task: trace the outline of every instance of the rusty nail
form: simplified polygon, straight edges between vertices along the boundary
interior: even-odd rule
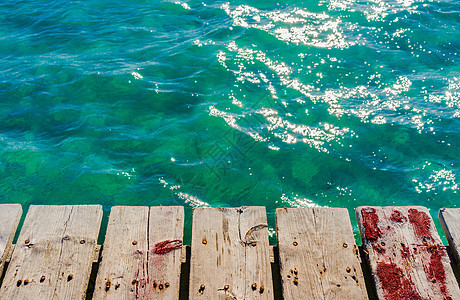
[[[344,247],[342,248],[347,248],[348,246],[348,244],[344,242],[342,246]]]
[[[25,244],[29,244],[30,242],[29,238],[28,240],[27,238],[24,242]]]
[[[120,286],[120,285],[118,282],[115,286],[115,290],[117,290]]]
[[[291,275],[287,275],[287,278],[291,278]]]
[[[153,285],[154,290],[155,289],[157,288],[157,284],[156,281],[154,281],[152,287]]]
[[[296,241],[294,241],[293,244],[294,246],[298,246],[298,242]]]
[[[251,246],[255,247],[257,244],[257,242],[256,241],[252,241],[251,244]]]
[[[30,280],[26,279],[24,281],[24,285],[28,285],[29,281]]]
[[[67,282],[71,281],[73,278],[73,274],[69,274],[67,278]]]
[[[298,274],[298,272],[296,268],[295,268],[293,273],[296,275]]]
[[[203,284],[201,284],[198,291],[200,294],[203,294],[205,289],[205,285]]]
[[[135,279],[132,280],[132,285],[133,285],[137,284],[137,280]]]
[[[17,287],[18,287],[22,284],[22,280],[18,280],[17,283]]]
[[[138,242],[135,240],[133,240],[132,245],[137,245]]]
[[[167,282],[165,284],[165,288],[169,288],[170,284],[171,283]]]
[[[80,240],[80,244],[85,244],[85,240]]]
[[[202,240],[202,244],[206,244],[205,245],[207,244],[207,240],[205,236]]]
[[[229,285],[225,285],[224,288],[225,292],[226,291],[229,289]]]
[[[293,282],[295,286],[296,285],[297,286],[298,285],[298,281],[296,278]]]
[[[159,284],[159,287],[158,285],[159,290],[163,290],[163,284]]]
[[[257,288],[257,284],[255,283],[254,282],[251,286],[251,287],[254,292]]]
[[[46,277],[44,276],[46,275],[42,275],[40,279],[40,283],[44,282]]]
[[[350,267],[347,267],[346,270],[349,274],[351,271]]]
[[[259,290],[259,292],[261,295],[264,291],[264,287],[262,285]]]
[[[105,291],[108,292],[111,286],[111,283],[108,279],[105,284]]]

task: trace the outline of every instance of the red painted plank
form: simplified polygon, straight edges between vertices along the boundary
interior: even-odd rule
[[[460,299],[460,290],[452,270],[445,246],[443,246],[427,208],[421,207],[358,207],[356,211],[364,247],[367,251],[379,299],[387,300],[408,299],[438,299],[449,300]]]

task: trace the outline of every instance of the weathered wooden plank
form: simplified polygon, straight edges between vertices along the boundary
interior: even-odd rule
[[[105,240],[102,251],[102,259],[97,278],[94,299],[178,299],[179,292],[184,213],[183,207],[151,207],[135,207],[119,206],[112,208]]]
[[[239,208],[194,208],[192,231],[191,264],[189,299],[273,299],[273,285],[272,281],[268,237],[268,230],[265,207],[243,207]]]
[[[283,208],[276,211],[277,234],[279,253],[279,259],[283,293],[284,299],[368,299],[358,254],[347,209],[339,208]]]
[[[460,299],[460,290],[452,270],[446,250],[442,243],[427,209],[423,207],[357,207],[357,214],[358,222],[363,240],[363,244],[368,254],[377,292],[379,298],[388,300],[397,299]]]
[[[29,209],[10,262],[0,293],[0,299],[84,299],[91,270],[92,260],[102,217],[102,209],[101,205],[75,206],[38,206],[32,205]]]
[[[442,208],[439,212],[439,218],[452,252],[458,264],[460,265],[460,208]]]
[[[2,204],[0,207],[0,275],[3,272],[4,264],[8,258],[11,253],[12,249],[12,242],[18,225],[22,214],[22,208],[20,204]]]

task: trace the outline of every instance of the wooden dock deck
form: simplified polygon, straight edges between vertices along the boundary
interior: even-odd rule
[[[440,209],[439,217],[449,245],[443,245],[427,209],[423,207],[360,207],[355,211],[363,242],[359,248],[355,243],[348,211],[342,208],[281,208],[276,210],[277,246],[269,246],[267,217],[265,207],[213,208],[195,208],[193,214],[191,246],[183,245],[184,208],[177,206],[149,207],[117,206],[111,208],[103,245],[97,245],[103,212],[100,205],[51,206],[33,205],[29,208],[15,245],[13,243],[22,214],[22,207],[17,204],[2,204],[0,210],[0,299],[380,299],[385,300],[408,299],[460,299],[459,279],[454,272],[460,268],[460,208]]]

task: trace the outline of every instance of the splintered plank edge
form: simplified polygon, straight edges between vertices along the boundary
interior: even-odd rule
[[[365,288],[364,279],[348,213],[347,209],[335,208],[321,208],[282,208],[276,210],[276,219],[280,269],[284,299],[367,299],[367,293]]]
[[[12,242],[18,225],[22,214],[22,208],[20,204],[1,204],[0,207],[0,274],[2,274],[5,262],[9,257],[10,253],[12,249]]]
[[[363,241],[363,245],[368,253],[368,257],[372,271],[377,293],[380,299],[400,299],[404,298],[417,299],[460,299],[460,290],[451,267],[449,257],[440,239],[428,210],[423,207],[409,206],[411,207],[358,207],[356,211],[359,227]]]
[[[442,208],[439,212],[439,218],[445,234],[450,246],[451,251],[457,262],[460,266],[460,208]]]

